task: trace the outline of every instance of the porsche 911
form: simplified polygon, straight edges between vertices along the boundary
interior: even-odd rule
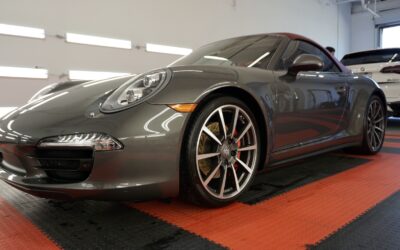
[[[15,188],[37,196],[53,199],[137,200],[173,197],[179,195],[196,204],[214,207],[226,205],[234,201],[249,188],[256,174],[271,168],[317,154],[344,148],[358,153],[377,154],[383,145],[386,125],[386,100],[384,94],[374,80],[352,73],[318,44],[302,36],[284,33],[254,35],[232,38],[206,45],[166,67],[135,75],[81,83],[70,87],[48,92],[0,118],[0,178]]]

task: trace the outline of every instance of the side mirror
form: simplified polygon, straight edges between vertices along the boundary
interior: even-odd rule
[[[321,58],[317,56],[309,54],[301,54],[294,60],[293,64],[289,67],[288,72],[289,76],[290,75],[296,76],[300,71],[319,71],[323,69],[324,65],[324,64]]]

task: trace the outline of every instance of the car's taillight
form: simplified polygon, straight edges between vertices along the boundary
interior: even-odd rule
[[[395,65],[397,66],[390,66],[382,68],[381,73],[393,73],[400,74],[400,65]]]

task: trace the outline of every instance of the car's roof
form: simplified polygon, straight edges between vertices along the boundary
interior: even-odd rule
[[[332,56],[332,55],[327,49],[311,39],[304,36],[292,33],[276,33],[274,34],[285,36],[292,40],[298,40],[305,41],[312,44],[320,49],[325,52],[326,55],[331,58],[341,70],[342,72],[346,72],[348,73],[351,71],[346,67],[334,56]]]
[[[318,44],[316,42],[304,36],[298,34],[286,32],[279,32],[275,33],[264,33],[256,34],[246,35],[242,37],[260,36],[283,36],[288,38],[292,40],[302,40],[310,42],[314,44]]]
[[[326,55],[332,59],[341,70],[343,72],[350,72],[350,70],[341,63],[336,57],[332,56],[330,52],[326,50],[326,48],[322,46],[318,43],[311,39],[301,35],[293,33],[287,32],[280,32],[276,33],[266,33],[251,35],[247,35],[250,36],[265,36],[269,35],[274,36],[283,36],[288,38],[291,40],[298,40],[305,41],[312,44],[320,49],[325,52]]]
[[[261,37],[266,36],[275,36],[286,37],[291,40],[298,40],[307,42],[317,47],[321,50],[324,51],[327,57],[331,58],[331,60],[335,62],[342,72],[350,73],[351,71],[340,62],[336,57],[331,55],[331,54],[326,48],[322,46],[318,43],[311,39],[301,35],[293,33],[287,32],[277,32],[275,33],[266,33],[252,34],[241,36],[231,37],[231,39],[237,38],[241,38],[259,36]]]
[[[367,53],[373,52],[377,52],[394,51],[399,51],[400,53],[400,47],[396,48],[381,48],[366,50],[358,51],[349,53],[344,56],[353,55]]]

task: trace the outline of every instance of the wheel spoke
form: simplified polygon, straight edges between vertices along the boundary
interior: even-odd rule
[[[251,174],[253,171],[251,168],[237,157],[235,158],[237,162],[239,162],[242,167],[246,169],[247,172]]]
[[[384,119],[383,115],[382,117],[375,121],[375,124],[382,122]]]
[[[375,134],[373,131],[371,134],[371,139],[372,137],[371,143],[372,147],[376,147],[375,144],[376,146],[376,141]]]
[[[220,109],[218,111],[221,122],[222,129],[224,133],[224,138],[227,138],[227,134],[225,122],[223,114],[222,108],[218,108]]]
[[[258,149],[257,148],[257,146],[255,145],[251,145],[253,146],[249,146],[241,148],[238,149],[239,152],[246,151],[250,151]]]
[[[373,102],[373,118],[375,118],[378,112],[378,106],[376,102]]]
[[[368,117],[371,118],[372,117],[373,109],[373,105],[371,104],[368,110]]]
[[[376,108],[375,104],[373,102],[371,105],[371,120],[373,121],[375,116]]]
[[[384,131],[383,129],[379,127],[375,127],[375,130],[377,130],[381,132],[385,132]]]
[[[227,174],[227,167],[225,166],[223,167],[224,171],[224,172],[221,185],[220,190],[220,194],[219,192],[220,197],[224,197],[223,196],[225,189],[226,180]]]
[[[205,126],[204,125],[202,130],[213,139],[214,139],[214,141],[218,143],[220,145],[222,145],[221,141],[220,141],[216,135]]]
[[[253,124],[249,123],[240,135],[236,140],[236,143],[241,140],[241,139],[247,132],[251,127],[252,125]]]
[[[376,104],[377,108],[376,109],[376,113],[374,115],[374,119],[376,119],[381,112],[381,106],[378,104]]]
[[[233,138],[236,128],[238,118],[239,114],[239,109],[237,108],[235,108],[235,115],[234,115],[232,128],[231,135],[231,139]]]
[[[233,173],[234,180],[237,192],[238,190],[239,192],[240,188],[239,181],[238,180],[236,170],[233,164],[231,164],[231,168]]]
[[[204,180],[204,185],[206,185],[206,187],[209,183],[217,173],[220,168],[220,167],[222,163],[223,162],[219,162],[219,163],[207,177],[205,181]]]
[[[220,154],[218,151],[217,153],[213,153],[201,154],[197,155],[197,161],[210,158],[215,157],[220,155]]]
[[[379,144],[376,145],[377,147],[380,146],[382,140],[380,135],[375,131],[374,132],[375,137],[376,135],[377,143]]]

